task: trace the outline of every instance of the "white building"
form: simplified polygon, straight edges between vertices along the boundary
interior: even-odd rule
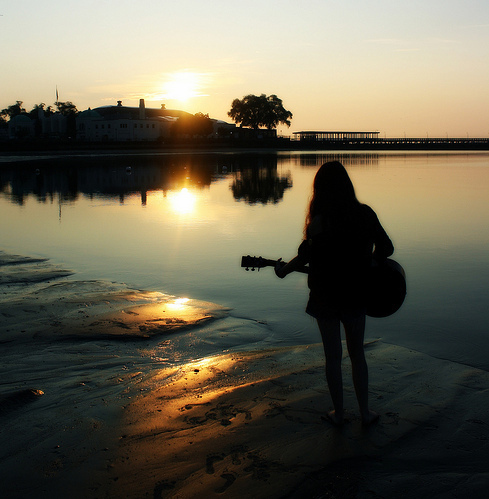
[[[170,136],[172,126],[181,116],[190,114],[183,111],[160,109],[145,109],[144,99],[140,99],[140,107],[128,107],[122,105],[122,101],[118,101],[117,106],[102,106],[93,110],[89,109],[78,114],[76,120],[77,139],[89,141],[157,141]]]
[[[11,139],[31,139],[35,137],[35,126],[34,121],[24,114],[19,115],[15,116],[8,121],[8,137]]]
[[[46,117],[41,109],[39,112],[39,120],[41,124],[43,137],[57,138],[66,136],[67,132],[67,117],[58,112]]]

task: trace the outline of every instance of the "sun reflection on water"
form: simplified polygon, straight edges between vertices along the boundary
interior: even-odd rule
[[[166,305],[168,309],[174,311],[179,310],[183,310],[188,302],[189,302],[189,298],[181,297],[183,298],[178,298],[171,302]]]
[[[181,191],[169,193],[168,196],[171,206],[174,212],[181,215],[185,215],[194,212],[196,203],[196,195],[188,190],[187,188],[182,188]]]

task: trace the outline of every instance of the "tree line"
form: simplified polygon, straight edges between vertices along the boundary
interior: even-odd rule
[[[44,103],[35,104],[29,112],[23,107],[23,101],[17,100],[16,103],[5,108],[0,111],[0,120],[5,122],[19,115],[25,115],[32,119],[38,119],[40,110],[47,117],[58,112],[65,116],[69,116],[79,114],[75,104],[70,101],[63,102],[59,101],[54,103],[54,106],[48,106]]]
[[[76,122],[75,118],[79,111],[77,110],[76,105],[69,101],[64,102],[60,101],[55,102],[54,106],[48,106],[44,103],[35,104],[31,110],[27,111],[23,106],[23,101],[17,100],[16,103],[5,108],[0,111],[0,127],[6,128],[9,121],[18,116],[25,116],[31,119],[34,124],[34,132],[36,137],[41,135],[42,128],[40,116],[49,117],[57,113],[66,117],[66,132],[69,137],[75,137],[76,133]],[[23,130],[17,133],[17,138],[22,138],[26,134]]]

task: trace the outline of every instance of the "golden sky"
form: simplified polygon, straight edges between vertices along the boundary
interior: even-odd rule
[[[177,0],[142,0],[138,2],[123,0],[0,0],[0,109],[21,100],[28,111],[37,103],[53,104],[57,85],[60,100],[74,102],[79,110],[114,104],[121,99],[124,105],[137,106],[140,98],[145,98],[147,107],[161,107],[207,113],[214,118],[230,121],[227,115],[233,99],[249,94],[277,94],[293,114],[292,127],[278,126],[284,134],[302,130],[378,130],[382,136],[435,137],[489,137],[489,2],[485,0],[377,0],[367,1],[293,0]]]

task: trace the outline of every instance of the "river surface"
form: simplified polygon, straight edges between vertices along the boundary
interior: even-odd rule
[[[321,340],[314,321],[303,312],[308,297],[305,275],[296,274],[279,281],[271,268],[247,272],[239,266],[243,254],[290,260],[301,241],[304,218],[314,175],[324,161],[341,160],[352,178],[358,198],[373,208],[395,245],[394,257],[406,270],[408,293],[402,309],[385,319],[368,319],[366,337],[418,350],[436,357],[489,370],[489,287],[489,223],[489,153],[287,153],[130,154],[95,156],[0,158],[0,251],[48,259],[76,272],[70,279],[119,281],[133,288],[162,292],[180,297],[208,301],[231,309],[228,321],[217,321],[200,329],[177,333],[171,340],[176,346],[166,358],[169,363],[230,350],[317,343]],[[207,337],[205,349],[188,347],[201,333]],[[242,327],[241,319],[259,327]],[[170,338],[154,338],[153,346]],[[234,335],[223,334],[234,328]]]

